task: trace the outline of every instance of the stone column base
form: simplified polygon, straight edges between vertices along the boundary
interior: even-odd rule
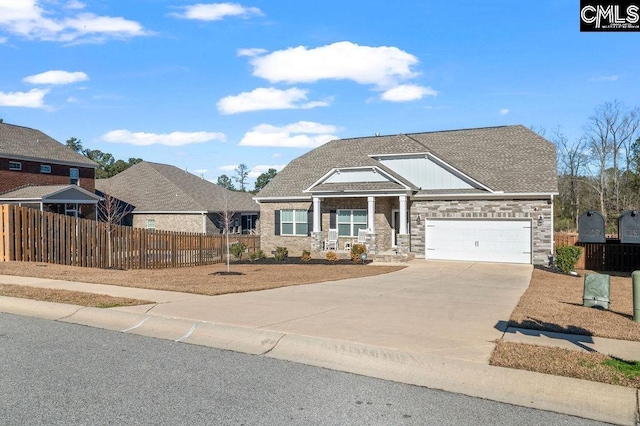
[[[396,238],[397,242],[397,253],[401,255],[410,253],[410,241],[411,235],[409,234],[397,234]]]
[[[378,252],[377,237],[378,234],[374,233],[369,233],[367,236],[367,246],[368,252],[370,255],[374,255]]]
[[[311,247],[314,252],[319,252],[323,250],[322,232],[311,232]]]

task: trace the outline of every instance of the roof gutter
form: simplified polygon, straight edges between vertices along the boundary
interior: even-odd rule
[[[462,193],[454,194],[415,194],[411,199],[420,200],[454,199],[529,199],[533,198],[538,199],[551,199],[559,193],[555,192],[531,193],[510,193],[496,192],[492,193],[488,192],[486,193],[480,193],[460,194]]]
[[[4,158],[8,159],[13,160],[31,161],[44,163],[49,164],[54,164],[70,166],[89,168],[95,169],[98,168],[98,164],[94,163],[94,164],[81,163],[72,161],[57,160],[49,158],[32,157],[28,156],[23,156],[11,154],[0,154]]]

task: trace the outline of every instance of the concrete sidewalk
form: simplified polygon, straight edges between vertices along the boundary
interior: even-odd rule
[[[633,389],[535,373],[489,366],[488,359],[494,346],[493,341],[502,337],[505,330],[500,324],[506,321],[530,279],[531,266],[414,261],[404,270],[380,276],[213,297],[133,288],[18,277],[0,276],[0,283],[7,283],[83,291],[156,301],[157,304],[122,308],[100,309],[11,298],[0,298],[0,312],[33,316],[260,355],[455,392],[529,407],[553,411],[619,424],[636,425],[638,394]],[[504,340],[532,343],[543,340],[563,340],[558,336],[532,336],[525,331],[509,329]],[[594,337],[587,347],[597,350],[603,343]]]

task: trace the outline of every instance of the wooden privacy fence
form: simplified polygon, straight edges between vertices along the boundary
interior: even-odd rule
[[[226,261],[226,236],[152,230],[122,226],[109,227],[107,224],[13,205],[0,205],[0,261],[28,261],[97,268],[148,269],[183,267],[214,264]],[[260,236],[231,234],[228,239],[230,244],[241,242],[247,245],[249,252],[256,252],[260,246]]]
[[[640,270],[640,245],[636,244],[621,244],[617,239],[610,239],[605,243],[578,243],[578,234],[555,234],[554,237],[555,246],[568,245],[575,245],[583,248],[583,253],[576,265],[576,269],[585,269],[597,271],[607,271],[630,272],[636,270]]]

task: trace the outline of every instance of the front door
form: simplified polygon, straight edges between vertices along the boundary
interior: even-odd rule
[[[392,212],[392,247],[397,247],[397,234],[399,233],[400,225],[400,214],[399,210],[394,209]],[[407,233],[410,233],[410,214],[407,210]]]

